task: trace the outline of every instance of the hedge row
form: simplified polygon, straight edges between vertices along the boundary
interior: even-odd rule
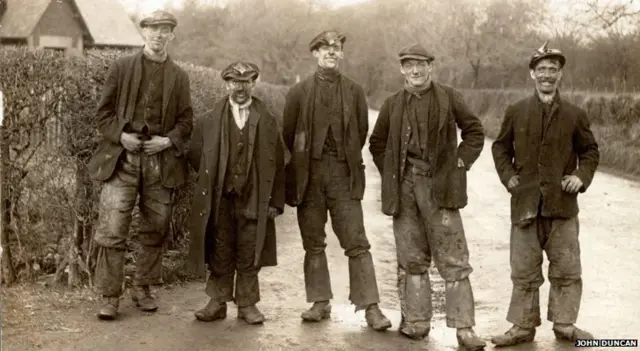
[[[0,88],[5,96],[5,135],[11,148],[4,172],[7,188],[4,197],[10,204],[10,240],[16,267],[28,271],[34,266],[43,273],[52,273],[69,246],[74,227],[74,221],[78,215],[89,229],[97,216],[96,204],[101,184],[86,181],[86,164],[96,147],[98,138],[95,111],[108,68],[116,58],[134,52],[115,50],[89,50],[84,57],[67,57],[57,52],[0,46]],[[191,95],[196,119],[212,108],[214,103],[226,94],[219,71],[182,62],[177,63],[188,72],[191,85]],[[185,234],[194,177],[192,181],[176,192],[176,203],[172,219],[172,249],[182,251],[186,248]],[[280,120],[287,88],[258,82],[254,93],[265,102],[272,113]],[[43,127],[48,124],[49,130],[58,129],[58,143],[46,137]],[[133,236],[137,225],[137,217],[134,213]],[[80,192],[76,191],[76,185],[81,186]],[[84,249],[89,250],[87,239]],[[59,124],[56,128],[50,122]],[[91,234],[85,233],[88,240]]]
[[[569,92],[563,93],[561,90],[562,97],[586,109],[601,152],[601,165],[605,168],[634,176],[640,176],[640,99],[630,95],[610,95],[579,92]],[[510,90],[479,90],[466,89],[461,91],[467,104],[481,119],[488,137],[493,139],[497,136],[505,111],[508,105],[533,93],[533,89],[527,90],[520,89]],[[384,101],[392,93],[379,93],[369,98],[370,107],[379,109]]]

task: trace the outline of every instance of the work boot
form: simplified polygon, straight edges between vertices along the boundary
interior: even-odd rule
[[[249,324],[262,324],[265,320],[264,316],[255,305],[251,305],[253,306],[238,307],[238,312],[237,316],[239,319],[243,319]]]
[[[322,301],[318,302],[315,302],[310,309],[303,312],[301,316],[304,321],[317,322],[323,319],[329,318],[331,313],[331,306],[329,301]]]
[[[468,350],[473,351],[478,350],[482,350],[486,347],[486,342],[477,336],[472,328],[458,328],[456,333],[458,344]]]
[[[406,322],[402,321],[399,329],[400,333],[412,339],[417,340],[421,340],[428,336],[430,329],[430,322],[425,321],[423,322]]]
[[[103,296],[103,304],[100,309],[98,313],[98,318],[102,320],[113,320],[117,316],[117,312],[119,305],[119,297],[113,297]]]
[[[199,310],[194,313],[196,319],[205,322],[210,322],[215,320],[222,319],[226,318],[227,308],[227,303],[220,303],[214,300],[215,299],[210,299],[207,305],[203,308]]]
[[[535,337],[536,332],[535,328],[523,328],[516,325],[513,325],[507,332],[502,335],[494,336],[490,341],[498,347],[507,346],[511,346],[522,343],[531,342]]]
[[[143,286],[134,286],[132,290],[132,299],[135,303],[138,308],[142,311],[148,312],[152,312],[156,311],[158,307],[154,298],[151,294],[149,285],[145,285]]]
[[[377,331],[383,331],[391,327],[391,321],[386,317],[384,315],[377,304],[372,304],[367,307],[365,313],[365,317],[368,325],[373,329]]]
[[[561,340],[565,340],[574,342],[579,339],[594,339],[594,336],[590,333],[586,331],[582,330],[578,328],[572,324],[562,324],[554,323],[553,331],[557,339]]]

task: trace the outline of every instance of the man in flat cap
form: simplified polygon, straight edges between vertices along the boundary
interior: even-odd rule
[[[210,299],[206,306],[194,314],[197,319],[203,321],[211,321],[226,318],[227,302],[234,301],[238,307],[238,317],[250,324],[260,324],[266,319],[256,306],[260,299],[258,275],[261,267],[275,266],[277,262],[274,218],[284,211],[284,148],[275,117],[269,113],[264,103],[250,94],[260,73],[258,67],[251,62],[235,62],[220,72],[229,94],[215,104],[211,112],[197,120],[187,155],[189,162],[199,174],[191,212],[189,260],[191,269],[200,275],[205,274],[205,263],[209,267],[210,274],[205,290]]]
[[[126,243],[134,205],[139,194],[140,224],[138,232],[140,247],[136,262],[136,271],[133,281],[132,298],[142,311],[156,311],[157,305],[150,291],[150,285],[162,284],[163,245],[167,236],[172,204],[172,190],[184,184],[188,171],[183,147],[191,132],[193,114],[188,74],[167,56],[167,46],[174,36],[173,30],[177,24],[175,17],[166,11],[156,11],[143,18],[140,23],[145,44],[142,50],[135,54],[116,60],[109,69],[97,111],[98,125],[102,139],[89,165],[93,179],[103,182],[100,204],[100,212],[95,238],[98,250],[98,257],[95,269],[95,277],[105,301],[98,313],[99,318],[108,320],[116,318],[123,283]]]
[[[370,246],[365,230],[361,203],[365,187],[365,175],[362,154],[368,131],[368,108],[363,89],[360,85],[339,72],[339,63],[343,56],[343,47],[346,37],[336,31],[324,31],[311,40],[309,47],[318,64],[316,73],[292,87],[287,94],[284,111],[283,136],[291,155],[286,174],[287,179],[286,196],[287,204],[297,208],[297,217],[305,252],[304,270],[307,301],[313,303],[312,307],[301,314],[304,321],[318,321],[329,317],[331,310],[330,301],[333,297],[325,251],[327,212],[331,215],[332,227],[349,261],[350,289],[350,300],[356,307],[356,311],[366,309],[365,315],[368,325],[379,331],[388,329],[392,324],[383,314],[378,306],[379,296]]]
[[[421,45],[417,44],[402,49],[399,53],[400,72],[405,76],[404,88],[386,99],[382,106],[370,139],[370,151],[382,178],[381,200],[383,213],[393,217],[393,228],[396,244],[398,267],[398,285],[401,304],[401,333],[412,339],[422,339],[429,334],[432,314],[431,291],[428,270],[433,256],[437,269],[445,281],[446,297],[446,321],[448,327],[456,328],[459,344],[471,350],[480,350],[487,344],[477,336],[472,328],[475,324],[474,300],[469,276],[472,271],[460,210],[467,205],[466,180],[467,172],[479,156],[484,145],[484,133],[482,124],[464,102],[461,94],[452,88],[432,81],[431,73],[434,56]],[[462,142],[458,144],[456,125],[461,129]]]
[[[548,320],[553,322],[553,330],[557,338],[574,341],[578,339],[591,339],[592,335],[574,326],[579,311],[582,289],[577,195],[585,192],[591,183],[599,162],[599,151],[585,110],[561,98],[558,89],[566,59],[560,50],[548,48],[546,43],[533,54],[529,64],[531,78],[535,81],[535,89],[532,95],[507,107],[499,134],[492,146],[492,152],[499,179],[511,195],[511,213],[510,260],[513,288],[507,319],[513,326],[505,334],[494,337],[491,341],[498,346],[505,346],[532,341],[535,336],[535,328],[541,325],[539,298],[539,288],[544,282],[541,268],[544,250],[550,263],[548,275],[551,286],[549,295]]]

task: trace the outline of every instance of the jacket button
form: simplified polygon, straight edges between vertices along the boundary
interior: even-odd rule
[[[207,194],[207,190],[205,189],[203,189],[202,194],[205,195]]]
[[[204,212],[202,210],[200,213],[200,216],[204,216]]]
[[[209,173],[208,169],[205,169],[205,174],[208,174]]]

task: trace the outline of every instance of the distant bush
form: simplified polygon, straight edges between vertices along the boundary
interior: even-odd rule
[[[34,276],[43,273],[53,273],[74,243],[82,247],[84,257],[91,251],[92,232],[98,209],[96,204],[101,184],[88,180],[86,165],[98,142],[95,115],[96,108],[109,66],[117,58],[134,52],[117,50],[89,50],[84,57],[67,57],[55,51],[32,50],[21,47],[1,47],[0,52],[0,87],[5,97],[4,135],[8,148],[3,169],[5,190],[3,196],[6,205],[10,244],[18,275]],[[226,94],[219,71],[182,62],[177,63],[187,71],[190,78],[192,101],[196,119],[212,108],[214,103]],[[194,175],[192,181],[176,192],[171,227],[170,250],[185,250],[186,219],[188,215]],[[254,94],[265,101],[269,110],[280,120],[287,88],[259,82]],[[136,220],[134,215],[133,234],[135,234]]]

